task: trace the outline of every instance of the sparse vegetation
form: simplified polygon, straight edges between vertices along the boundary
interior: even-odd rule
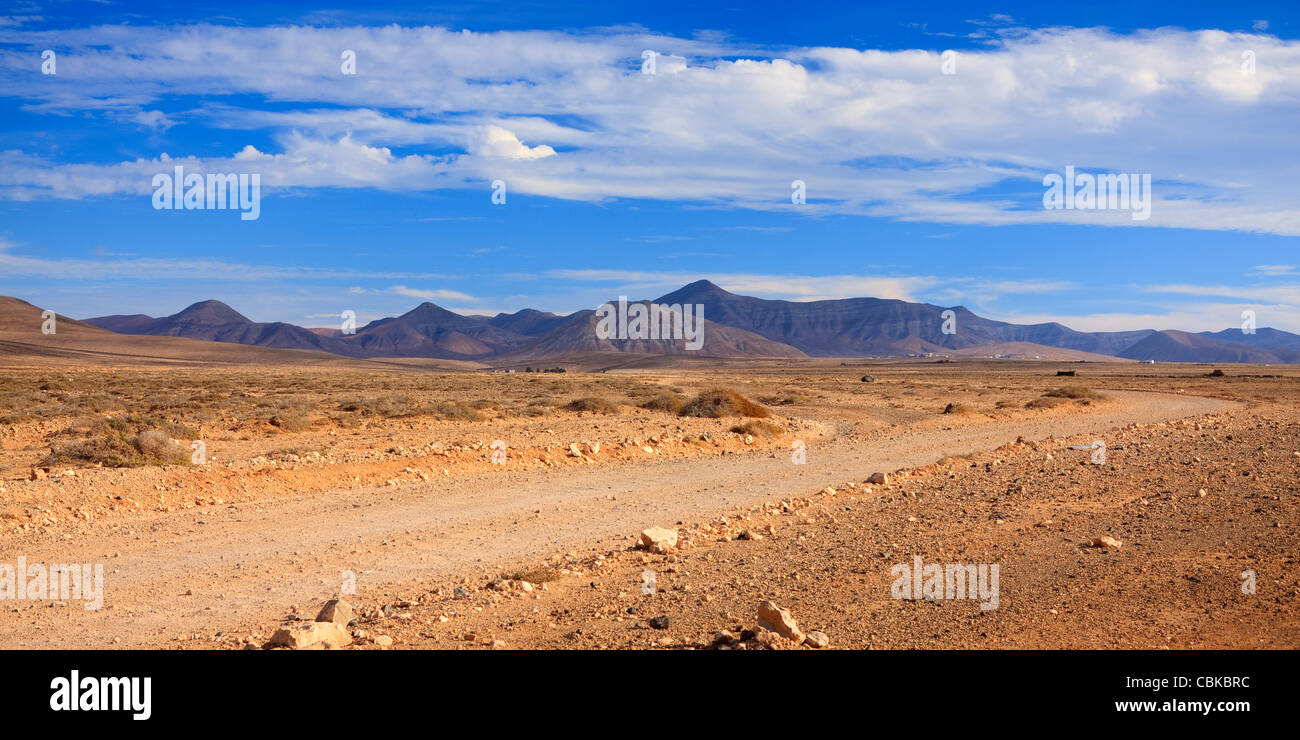
[[[538,584],[552,582],[559,580],[560,576],[556,570],[545,568],[540,568],[531,570],[513,572],[506,577],[510,580],[525,581],[534,584]]]
[[[780,394],[759,396],[758,400],[764,404],[780,406],[804,404],[808,403],[812,400],[807,394],[797,393],[784,393]]]
[[[1072,386],[1066,386],[1047,391],[1043,395],[1050,398],[1061,398],[1079,400],[1102,400],[1106,397],[1084,386],[1074,385]]]
[[[106,467],[135,467],[147,465],[186,464],[190,463],[190,451],[172,440],[168,434],[160,430],[150,429],[133,436],[117,433],[108,434],[89,440],[76,442],[61,449],[55,449],[39,463],[45,466],[74,463],[102,465]]]
[[[295,414],[279,414],[272,417],[269,421],[270,424],[286,432],[300,432],[309,429],[312,425],[312,421],[308,418],[304,416]]]
[[[565,405],[566,410],[578,412],[589,412],[603,414],[616,414],[620,412],[617,404],[601,397],[593,397],[595,396],[576,399]]]
[[[751,420],[731,427],[730,431],[736,433],[757,436],[761,436],[776,437],[781,436],[785,433],[785,429],[779,425],[771,422],[756,420]]]
[[[721,418],[731,416],[740,416],[752,418],[764,418],[772,416],[770,410],[734,391],[720,388],[715,388],[701,394],[682,407],[679,416],[713,418]]]
[[[674,414],[678,413],[685,404],[685,400],[681,396],[676,393],[670,392],[662,392],[638,404],[640,408],[651,410],[668,412]]]
[[[435,403],[430,409],[433,415],[442,420],[471,421],[480,421],[485,417],[471,404],[466,404],[454,401]]]

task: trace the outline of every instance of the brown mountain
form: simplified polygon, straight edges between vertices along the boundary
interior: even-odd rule
[[[116,333],[60,314],[56,318],[53,334],[42,334],[42,309],[21,299],[0,296],[0,364],[100,365],[104,366],[202,363],[333,364],[355,362],[338,356],[317,351],[283,350],[168,336],[130,335]]]
[[[370,323],[344,341],[357,356],[412,357],[433,357],[470,360],[505,354],[533,341],[533,337],[493,325],[492,320],[482,316],[462,316],[427,302],[398,317],[381,319]]]
[[[108,316],[86,319],[86,323],[118,333],[181,337],[239,344],[288,349],[309,349],[349,356],[358,356],[337,339],[316,334],[310,330],[283,322],[260,323],[251,321],[220,301],[207,300],[194,304],[171,316],[154,318],[139,314]]]

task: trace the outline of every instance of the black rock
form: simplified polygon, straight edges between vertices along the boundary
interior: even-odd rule
[[[669,617],[665,616],[657,616],[650,619],[649,622],[650,626],[655,629],[665,629],[669,627],[670,621]]]

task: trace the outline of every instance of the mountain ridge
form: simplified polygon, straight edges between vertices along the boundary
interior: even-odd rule
[[[1192,332],[1148,329],[1112,332],[1081,332],[1057,322],[1015,324],[984,318],[964,307],[865,297],[800,302],[757,298],[732,293],[703,278],[658,297],[653,303],[702,305],[706,340],[699,355],[718,357],[887,357],[935,355],[972,356],[1066,357],[1065,352],[1141,361],[1300,363],[1300,335],[1266,327],[1238,337],[1236,330]],[[284,349],[310,349],[355,358],[429,358],[477,362],[535,360],[596,352],[675,354],[686,352],[680,340],[598,339],[592,309],[561,315],[528,308],[491,317],[459,314],[425,301],[400,316],[377,318],[348,336],[334,329],[310,329],[282,322],[253,322],[228,305],[211,299],[193,304],[170,316],[155,318],[138,313],[85,319],[85,324],[120,333],[184,337]]]

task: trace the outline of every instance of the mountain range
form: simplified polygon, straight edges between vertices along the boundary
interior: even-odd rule
[[[397,357],[512,363],[600,352],[655,354],[692,354],[711,357],[888,357],[930,355],[1005,355],[1051,359],[1124,359],[1140,361],[1300,363],[1300,335],[1264,327],[1249,335],[1235,329],[1195,333],[1171,330],[1080,332],[1058,323],[1014,324],[984,318],[961,306],[947,307],[892,299],[856,298],[800,302],[761,299],[731,293],[706,280],[699,280],[653,300],[658,304],[702,304],[704,347],[691,353],[680,339],[602,339],[596,333],[597,313],[590,309],[563,316],[531,309],[491,317],[461,315],[427,302],[400,316],[376,320],[347,335],[337,329],[311,329],[281,322],[255,323],[217,300],[201,301],[171,316],[119,315],[85,319],[84,323],[122,334],[172,336],[284,349],[316,350],[354,358]]]

